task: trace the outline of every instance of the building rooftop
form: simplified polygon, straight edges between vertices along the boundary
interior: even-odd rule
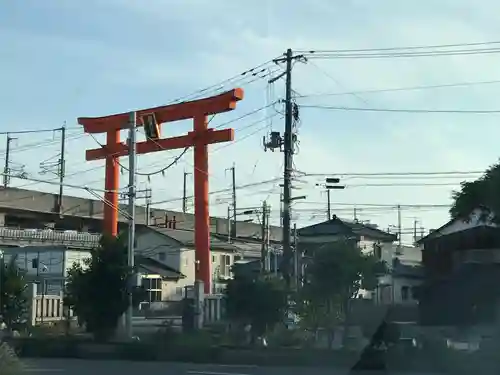
[[[391,242],[397,239],[396,235],[381,230],[370,224],[364,224],[357,222],[352,222],[344,221],[336,217],[335,217],[330,220],[316,224],[301,228],[298,231],[299,237],[326,236],[324,235],[339,235],[365,237],[386,242]]]

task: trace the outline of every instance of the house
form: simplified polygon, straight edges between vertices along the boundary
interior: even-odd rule
[[[37,289],[37,293],[43,295],[59,295],[63,292],[65,281],[68,275],[68,271],[73,265],[78,263],[82,264],[84,260],[89,258],[91,255],[89,248],[79,248],[75,246],[70,247],[62,245],[50,245],[46,246],[36,246],[14,247],[3,248],[4,258],[7,263],[15,256],[17,266],[26,273],[26,277],[29,282],[35,282],[41,284]],[[152,259],[142,256],[135,257],[135,260],[138,270],[146,280],[167,280],[172,282],[176,282],[185,276],[173,269]],[[148,293],[149,302],[157,298],[157,288],[149,282],[143,283]]]
[[[348,238],[355,238],[360,248],[365,252],[374,252],[374,244],[381,245],[391,244],[397,239],[396,235],[378,229],[376,225],[372,224],[366,224],[356,221],[352,221],[342,220],[335,216],[330,220],[298,229],[299,244],[304,247],[314,244],[324,244]],[[379,258],[382,259],[383,253],[378,252]]]
[[[185,288],[194,284],[196,263],[195,254],[195,238],[194,231],[182,229],[151,226],[138,226],[136,233],[136,254],[150,258],[170,267],[185,276],[175,282],[164,281],[162,288],[162,299],[172,301],[182,299],[185,293]],[[241,247],[234,242],[228,242],[227,236],[211,234],[211,253],[212,287],[213,293],[219,293],[224,289],[226,281],[232,277],[231,268],[234,262],[249,257],[260,256],[260,245],[252,245],[256,241],[241,241]]]
[[[379,286],[375,294],[375,298],[378,304],[386,305],[389,304],[414,305],[418,305],[418,294],[420,286],[423,282],[424,278],[423,268],[421,262],[421,249],[418,247],[393,244],[392,251],[387,250],[387,254],[392,254],[392,259],[383,259],[385,260],[389,270],[388,274],[379,278]]]
[[[397,238],[396,235],[378,229],[375,225],[369,224],[364,224],[357,221],[346,221],[334,216],[333,218],[324,222],[301,228],[298,231],[298,245],[302,252],[307,256],[308,252],[318,246],[333,243],[337,241],[348,239],[355,239],[364,254],[374,254],[381,261],[385,261],[387,265],[391,266],[395,250],[393,243]],[[359,298],[364,298],[378,300],[383,300],[381,296],[387,294],[386,279],[385,275],[380,278],[380,285],[383,291],[378,290],[374,292],[361,290],[359,294]]]
[[[422,324],[431,325],[467,325],[494,324],[499,321],[500,303],[500,295],[497,291],[500,277],[500,228],[482,215],[481,210],[475,210],[468,218],[454,219],[445,224],[418,241],[422,249],[422,261],[425,274],[425,280],[420,293],[420,316]]]

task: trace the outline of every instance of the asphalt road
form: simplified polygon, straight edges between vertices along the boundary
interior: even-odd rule
[[[23,360],[25,373],[51,375],[108,375],[112,374],[129,375],[137,375],[147,373],[161,375],[301,375],[306,373],[308,375],[341,375],[348,374],[349,370],[326,368],[315,368],[295,367],[291,368],[281,367],[266,367],[250,366],[204,365],[179,363],[147,362],[109,361],[75,360],[57,359],[29,359]],[[425,375],[423,374],[410,374],[413,375]],[[408,372],[404,375],[410,375]],[[391,374],[397,373],[389,372]]]

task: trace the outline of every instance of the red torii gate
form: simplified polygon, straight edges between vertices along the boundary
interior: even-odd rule
[[[144,117],[154,115],[157,124],[188,119],[193,119],[194,123],[193,130],[186,135],[161,139],[148,139],[143,142],[136,143],[137,155],[166,150],[179,149],[194,146],[194,186],[195,208],[195,229],[196,279],[204,282],[205,293],[210,293],[211,276],[210,271],[211,262],[210,249],[208,182],[208,144],[232,141],[234,137],[234,129],[213,130],[208,128],[207,116],[232,110],[236,108],[236,102],[243,99],[243,91],[240,87],[219,95],[192,101],[146,109],[136,110],[137,126],[144,126]],[[86,161],[106,159],[105,184],[105,199],[109,204],[104,204],[104,215],[103,232],[115,236],[117,235],[118,213],[119,165],[118,160],[120,156],[128,155],[128,146],[120,141],[120,130],[129,128],[129,113],[123,113],[112,115],[92,118],[84,117],[78,118],[78,124],[83,125],[85,133],[107,133],[107,142],[102,148],[86,150]]]

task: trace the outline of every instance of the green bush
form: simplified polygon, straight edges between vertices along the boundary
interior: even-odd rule
[[[305,335],[303,331],[299,330],[291,330],[284,326],[280,325],[273,330],[267,337],[269,347],[301,347],[305,342]]]
[[[0,374],[5,375],[17,375],[21,373],[21,365],[13,349],[6,343],[0,343]]]

